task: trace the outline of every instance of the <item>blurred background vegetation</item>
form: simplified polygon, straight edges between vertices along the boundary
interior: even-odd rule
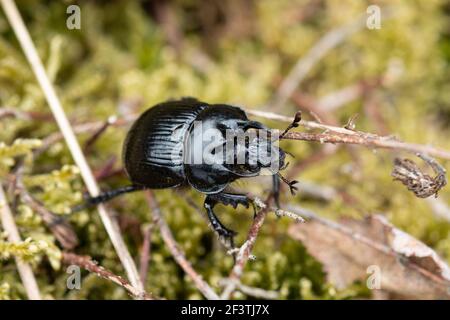
[[[337,107],[323,110],[323,121],[343,126],[352,115],[358,113],[357,129],[385,135],[394,134],[406,141],[436,145],[450,150],[450,72],[450,2],[442,0],[424,1],[246,0],[100,1],[43,1],[21,0],[18,5],[69,117],[76,124],[139,113],[158,102],[190,95],[211,103],[226,103],[264,109],[273,98],[278,86],[294,65],[323,35],[364,15],[369,4],[392,8],[394,13],[389,19],[381,20],[381,30],[364,28],[350,36],[318,62],[279,113],[291,116],[298,108],[310,111],[310,104],[350,86],[359,88],[355,97]],[[382,213],[396,226],[424,242],[450,263],[450,222],[437,218],[426,201],[417,198],[390,177],[393,154],[380,150],[376,152],[362,147],[340,148],[330,155],[321,144],[291,141],[281,144],[297,157],[291,161],[291,177],[305,184],[334,188],[339,195],[325,201],[301,192],[295,197],[283,193],[282,203],[297,203],[330,218],[347,216],[359,218],[372,213]],[[59,141],[34,160],[26,156],[46,137],[59,130],[50,115],[43,94],[2,11],[0,17],[0,108],[13,108],[34,117],[7,117],[0,119],[0,178],[4,181],[19,157],[25,155],[25,183],[34,196],[55,212],[63,214],[80,201],[85,188],[64,141]],[[253,252],[258,258],[247,265],[242,282],[248,285],[278,291],[282,299],[338,299],[370,297],[371,293],[360,282],[339,291],[328,283],[322,265],[308,254],[300,242],[289,237],[286,231],[292,221],[271,216],[263,227]],[[14,264],[14,255],[31,262],[44,298],[71,299],[129,299],[124,289],[84,272],[81,290],[67,290],[66,285],[67,274],[60,262],[61,248],[38,214],[25,204],[18,202],[15,218],[25,243],[13,246],[0,233],[0,299],[26,297]],[[199,214],[170,189],[155,192],[164,215],[189,260],[206,281],[217,288],[220,279],[227,276],[233,263]],[[202,296],[176,263],[163,243],[159,233],[154,231],[151,240],[152,247],[146,289],[160,297],[198,299]],[[95,210],[87,210],[67,216],[81,241],[74,251],[92,257],[119,275],[124,272]],[[108,189],[127,183],[121,170],[121,150],[127,127],[110,127],[87,152],[89,164],[97,173],[109,163],[116,170],[101,179],[102,189]],[[142,241],[142,231],[153,219],[142,194],[136,193],[113,201],[110,205],[118,219],[132,255],[138,257]],[[220,206],[223,222],[238,232],[237,243],[243,243],[253,214],[241,208],[237,211]],[[72,3],[81,7],[81,30],[68,30],[66,9]],[[246,181],[240,184],[258,195],[268,191],[270,183]],[[189,191],[189,195],[200,207],[203,196]],[[445,187],[440,196],[447,204],[450,200],[450,192]],[[267,126],[282,128],[283,124],[266,121]],[[82,145],[91,136],[79,135]],[[235,298],[247,298],[238,292]],[[304,118],[313,118],[307,111]]]

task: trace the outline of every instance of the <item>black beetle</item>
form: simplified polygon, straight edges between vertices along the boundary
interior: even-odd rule
[[[227,187],[231,182],[244,177],[252,177],[260,175],[263,169],[268,169],[273,176],[273,191],[275,200],[278,206],[279,188],[279,178],[287,183],[293,192],[296,181],[290,182],[280,175],[279,171],[286,167],[284,151],[273,144],[270,130],[259,122],[249,120],[245,112],[238,107],[222,104],[211,105],[192,98],[184,98],[177,101],[170,101],[159,104],[149,109],[138,118],[129,131],[123,146],[123,160],[126,172],[132,184],[124,187],[105,192],[96,197],[90,198],[79,209],[107,201],[121,194],[146,189],[161,189],[188,185],[207,195],[204,205],[213,228],[219,235],[232,241],[235,232],[226,228],[214,213],[213,208],[219,202],[236,208],[239,203],[248,208],[251,202],[246,195],[227,192]],[[281,134],[283,135],[300,121],[300,117],[296,116],[295,121]],[[248,131],[269,133],[265,137],[259,134],[248,135]],[[240,139],[239,135],[243,136],[246,139]]]

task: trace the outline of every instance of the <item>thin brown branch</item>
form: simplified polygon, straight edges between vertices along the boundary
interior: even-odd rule
[[[433,156],[450,160],[450,151],[430,146],[412,143],[408,143],[393,139],[392,137],[384,137],[366,133],[355,131],[356,134],[344,134],[335,132],[321,133],[295,132],[289,132],[283,139],[309,141],[313,141],[323,143],[329,143],[338,144],[336,143],[363,145],[367,147],[380,148],[405,151],[415,153],[421,153],[428,154]]]
[[[4,119],[5,118],[11,117],[23,120],[29,120],[32,118],[31,117],[28,113],[12,108],[11,108],[4,107],[0,108],[0,120]]]
[[[295,213],[299,214],[309,220],[314,220],[328,227],[346,234],[355,240],[359,241],[369,246],[386,254],[391,254],[390,250],[389,250],[384,246],[377,243],[368,238],[362,236],[358,233],[355,232],[350,228],[338,223],[321,217],[312,211],[301,207],[288,205],[287,209]]]
[[[318,104],[315,98],[308,95],[304,93],[298,92],[294,92],[291,98],[298,108],[303,111],[307,111],[317,121],[315,122],[324,123],[330,125],[336,125],[337,121],[332,113],[323,111]]]
[[[404,71],[402,63],[395,59],[389,62],[387,69],[383,74],[372,78],[359,80],[358,82],[339,89],[322,97],[317,99],[317,106],[323,113],[331,112],[359,98],[367,95],[371,95],[374,90],[381,87],[387,87],[391,86],[402,76]]]
[[[154,229],[155,223],[157,221],[153,221],[152,223],[146,226],[144,226],[142,231],[143,235],[143,242],[140,252],[141,250],[140,257],[140,269],[139,267],[141,281],[145,285],[147,279],[148,269],[150,261],[151,247],[151,237]]]
[[[165,221],[161,212],[158,204],[156,200],[151,191],[145,191],[146,198],[161,233],[161,235],[164,241],[175,260],[179,265],[193,281],[195,285],[199,290],[207,299],[212,300],[217,300],[220,298],[209,285],[202,278],[194,269],[191,264],[186,258],[183,252],[177,243],[169,227]]]
[[[286,78],[281,83],[275,95],[273,102],[269,104],[271,110],[279,111],[283,107],[312,68],[332,49],[341,43],[350,36],[358,31],[363,29],[366,25],[366,15],[361,15],[348,24],[336,29],[332,30],[323,36],[304,56],[299,59]]]
[[[320,110],[325,113],[334,111],[339,108],[367,94],[374,89],[384,84],[385,75],[380,76],[375,78],[369,79],[365,79],[358,81],[358,82],[339,89],[326,95],[327,96],[322,97],[317,100],[317,105]]]
[[[357,135],[357,132],[340,127],[329,125],[324,124],[312,121],[302,120],[298,125],[308,129],[317,129],[329,131],[339,133],[353,135]],[[270,120],[279,121],[284,122],[291,123],[294,117],[285,116],[272,112],[261,111],[256,109],[244,108],[243,110],[248,114],[263,118]]]
[[[102,126],[100,126],[86,142],[84,146],[84,152],[87,153],[91,150],[92,147],[95,143],[106,130],[117,121],[117,117],[115,116],[111,116],[104,122]]]
[[[273,199],[273,194],[269,195],[265,202],[252,194],[246,192],[246,194],[260,209],[255,218],[249,230],[246,241],[244,243],[238,250],[236,247],[237,254],[234,266],[230,274],[226,280],[226,284],[221,294],[220,298],[225,300],[229,299],[238,286],[245,266],[248,260],[253,260],[254,256],[251,254],[258,235],[268,213],[273,212],[279,217],[288,217],[298,222],[305,222],[301,214],[291,211],[276,208],[270,205]]]
[[[2,225],[4,229],[8,235],[8,240],[12,243],[17,243],[21,241],[19,233],[9,206],[2,186],[0,183],[0,216]],[[32,300],[41,300],[41,297],[38,286],[31,267],[28,263],[22,261],[18,258],[15,259],[18,271],[26,292],[29,299]]]
[[[267,199],[264,203],[266,204],[264,208],[258,212],[252,224],[248,233],[247,238],[243,245],[239,249],[236,257],[236,261],[232,270],[228,278],[228,282],[223,291],[220,298],[225,300],[229,299],[232,293],[234,292],[241,277],[245,266],[250,256],[260,230],[269,211],[270,205],[269,205],[272,200],[272,195],[267,198]]]
[[[95,274],[99,277],[113,282],[118,285],[124,288],[129,294],[138,299],[142,299],[151,300],[155,299],[152,295],[138,290],[133,286],[126,280],[101,266],[93,260],[88,256],[83,256],[67,252],[63,252],[62,256],[62,260],[65,264],[70,265],[76,265],[86,270]]]
[[[93,172],[97,181],[99,181],[107,178],[113,176],[111,175],[118,174],[119,172],[123,172],[123,168],[115,169],[114,168],[115,162],[116,164],[117,159],[116,155],[113,155],[109,157],[109,158],[102,167],[101,167]]]
[[[350,144],[363,145],[367,147],[377,148],[381,148],[404,151],[415,153],[427,154],[436,157],[450,160],[450,151],[427,145],[403,142],[390,136],[377,136],[379,135],[339,127],[322,124],[312,121],[303,120],[298,124],[308,129],[314,129],[325,130],[321,133],[301,132],[290,132],[285,135],[283,139],[294,140],[309,141],[322,143],[343,144]],[[273,113],[249,109],[245,109],[246,112],[255,116],[277,121],[288,122],[292,122],[292,117],[288,117]]]
[[[35,211],[39,215],[55,237],[64,248],[68,250],[73,249],[78,243],[78,237],[70,224],[62,217],[50,211],[39,201],[30,194],[23,183],[21,169],[15,173],[13,184],[22,201]]]

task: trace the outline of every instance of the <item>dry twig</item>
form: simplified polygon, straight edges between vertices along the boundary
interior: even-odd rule
[[[145,284],[147,279],[148,269],[149,264],[150,260],[151,248],[151,238],[155,224],[156,221],[153,221],[150,225],[144,226],[142,231],[143,235],[143,242],[141,250],[140,259],[140,277],[143,284]]]
[[[78,237],[70,224],[62,217],[57,215],[49,210],[39,201],[30,194],[23,184],[21,172],[17,172],[12,183],[23,202],[27,204],[31,208],[40,215],[42,219],[60,244],[67,250],[73,249],[78,243]]]
[[[99,138],[107,129],[107,128],[113,124],[117,121],[117,116],[110,116],[99,129],[95,132],[93,134],[86,142],[84,146],[84,151],[85,153],[89,152],[94,144]]]
[[[269,211],[269,204],[272,200],[272,195],[264,202],[266,205],[266,207],[259,211],[254,219],[247,236],[247,238],[243,245],[239,248],[234,266],[228,278],[228,282],[223,291],[220,298],[225,300],[229,299],[231,295],[237,287],[237,284],[242,275],[245,266],[249,258],[259,232]]]
[[[169,227],[165,221],[161,212],[158,204],[156,200],[151,191],[145,191],[146,198],[149,205],[151,209],[164,241],[175,260],[191,279],[199,290],[207,299],[212,300],[217,300],[220,298],[209,285],[202,278],[193,268],[191,264],[187,259],[174,238],[172,233]]]
[[[304,79],[310,70],[332,49],[341,43],[347,38],[356,32],[362,29],[366,26],[366,21],[367,17],[364,15],[359,17],[350,23],[339,28],[332,30],[326,34],[310,49],[306,55],[299,59],[286,78],[284,79],[276,93],[274,100],[270,105],[270,109],[278,111],[284,106],[299,85]]]
[[[110,271],[99,265],[88,256],[82,256],[67,252],[63,252],[62,259],[63,262],[68,265],[76,265],[86,270],[95,274],[100,277],[113,282],[122,287],[130,294],[135,298],[140,299],[152,300],[155,298],[153,296],[147,293],[138,290],[133,286],[126,280]]]
[[[235,249],[237,252],[235,264],[229,276],[226,281],[226,284],[220,298],[225,300],[230,298],[231,295],[237,287],[245,266],[248,260],[253,260],[256,258],[251,253],[257,237],[268,213],[273,212],[279,217],[288,217],[296,221],[301,223],[305,221],[301,215],[295,212],[285,210],[276,208],[270,205],[273,199],[273,195],[271,195],[264,201],[249,193],[247,195],[260,209],[253,221],[248,233],[247,238],[243,245],[239,249]]]
[[[322,143],[363,145],[367,147],[376,148],[381,148],[404,151],[415,153],[427,154],[436,157],[450,160],[450,151],[427,145],[403,142],[396,139],[390,136],[379,136],[375,134],[351,130],[341,127],[326,125],[311,121],[302,120],[299,125],[309,129],[314,129],[325,130],[321,133],[301,132],[289,132],[282,138],[290,140],[312,141]],[[267,112],[249,109],[245,109],[246,112],[255,116],[277,121],[292,122],[292,117],[288,117],[276,114],[277,113]]]

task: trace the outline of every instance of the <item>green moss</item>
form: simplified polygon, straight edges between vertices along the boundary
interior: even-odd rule
[[[20,1],[20,9],[72,123],[83,123],[142,111],[160,101],[185,96],[194,96],[207,101],[230,103],[257,108],[266,104],[273,95],[276,85],[298,59],[306,54],[322,35],[365,12],[368,1],[324,1],[310,8],[311,12],[302,16],[310,1],[264,0],[253,3],[247,32],[233,31],[235,15],[224,12],[225,21],[204,21],[198,18],[202,8],[211,4],[201,1],[175,0],[176,13],[184,45],[179,53],[170,45],[163,27],[152,18],[146,6],[138,2],[116,1],[106,5],[99,1],[78,1],[82,11],[82,30],[68,30],[65,25],[67,2]],[[362,30],[334,49],[313,68],[300,87],[300,91],[319,97],[361,80],[380,76],[388,70],[399,72],[394,82],[377,90],[377,108],[390,132],[407,141],[437,145],[450,150],[449,129],[440,125],[444,123],[443,110],[450,110],[448,83],[448,38],[443,34],[446,18],[441,1],[380,1],[379,5],[390,5],[397,11],[394,18],[382,21],[382,30]],[[25,185],[34,196],[56,213],[67,215],[73,205],[79,202],[84,191],[80,176],[64,143],[59,141],[33,161],[29,152],[40,145],[40,140],[57,131],[42,93],[2,12],[0,18],[0,105],[41,116],[38,120],[8,117],[0,120],[0,177],[4,178],[15,164],[18,157],[26,156]],[[344,216],[360,217],[372,213],[384,213],[398,227],[426,242],[450,262],[450,225],[433,216],[427,203],[415,197],[390,177],[393,157],[391,153],[357,148],[350,154],[344,146],[335,154],[310,166],[296,178],[334,187],[354,199],[352,206],[338,198],[326,203],[287,195],[281,198],[311,208],[332,219]],[[256,261],[248,262],[243,277],[244,284],[279,291],[283,299],[340,299],[366,297],[370,295],[360,282],[340,292],[327,283],[322,266],[309,255],[301,244],[287,236],[288,220],[269,217],[255,245]],[[87,299],[126,299],[130,297],[122,289],[91,274],[83,273],[82,290],[67,290],[66,285],[67,275],[64,268],[59,268],[60,249],[39,216],[24,204],[18,202],[16,220],[25,241],[14,246],[2,238],[0,244],[0,299],[26,297],[11,257],[19,257],[31,261],[42,292],[49,298]],[[232,263],[202,217],[171,189],[156,192],[163,212],[177,240],[192,264],[215,289],[219,290],[219,280],[229,273]],[[152,233],[152,251],[146,288],[154,294],[167,298],[203,298],[199,292],[172,258],[158,232]],[[95,209],[67,216],[81,241],[76,253],[89,255],[117,274],[124,273]],[[138,257],[143,235],[133,225],[150,223],[152,218],[142,194],[133,194],[111,202],[110,207],[128,224],[123,233],[133,256]],[[107,129],[89,153],[88,160],[94,170],[100,170],[111,157],[119,159],[127,127],[116,127]],[[360,113],[357,129],[376,132],[380,129],[366,111],[363,97],[335,111],[335,118],[343,124],[355,113]],[[251,211],[239,208],[239,212],[220,206],[220,215],[226,224],[239,232],[238,243],[243,242],[251,220]],[[283,142],[283,146],[297,157],[290,162],[301,161],[316,152],[321,146],[301,142]],[[242,186],[256,193],[267,191],[270,182],[261,179],[262,183],[242,182]],[[123,176],[113,176],[100,183],[106,189],[127,183]],[[187,194],[200,205],[203,198],[195,191]],[[199,53],[203,48],[208,62],[198,65]],[[282,112],[289,115],[295,109],[290,101]],[[447,203],[450,195],[447,187],[439,194]],[[83,134],[78,137],[83,144],[89,135]],[[208,10],[219,10],[212,5]],[[267,122],[272,127],[280,124]],[[242,294],[236,298],[248,298]]]

